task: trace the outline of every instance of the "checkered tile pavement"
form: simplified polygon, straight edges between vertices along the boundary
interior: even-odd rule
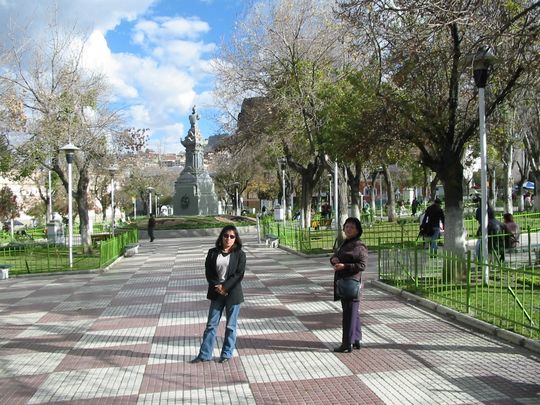
[[[341,309],[339,303],[332,301],[332,274],[326,258],[305,259],[281,250],[258,246],[252,236],[245,235],[248,269],[243,283],[246,299],[240,311],[238,349],[230,363],[189,364],[189,360],[197,355],[209,305],[205,297],[204,256],[216,237],[157,239],[154,243],[142,242],[139,255],[119,261],[106,273],[64,275],[11,279],[0,282],[0,404],[76,403],[81,404],[460,404],[536,404],[540,402],[540,361],[533,353],[457,325],[366,284],[361,303],[364,347],[349,354],[335,354],[330,350],[340,342]],[[222,342],[220,337],[214,354],[217,358]]]

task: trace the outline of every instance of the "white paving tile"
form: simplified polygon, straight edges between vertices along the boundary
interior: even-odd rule
[[[309,351],[293,351],[289,352],[274,353],[261,355],[250,355],[240,357],[248,379],[249,383],[263,383],[283,381],[305,380],[312,379],[338,377],[352,375],[352,373],[334,354]]]
[[[19,338],[23,338],[44,336],[53,335],[62,335],[78,333],[83,333],[91,326],[94,321],[93,319],[83,319],[83,320],[42,323],[35,324],[25,330],[16,337]]]
[[[30,312],[26,313],[14,313],[0,316],[0,326],[19,325],[31,325],[35,323],[40,319],[48,313],[46,312]]]
[[[463,376],[463,378],[449,378],[453,374],[447,375],[444,370],[433,370],[426,368],[410,369],[406,372],[398,371],[372,373],[357,375],[361,380],[387,404],[433,404],[450,405],[468,403],[481,403],[486,401],[509,400],[509,398],[477,379],[469,376]]]
[[[53,372],[58,365],[64,358],[67,352],[68,351],[58,351],[53,353],[49,352],[40,352],[13,354],[15,355],[0,356],[0,377],[9,377],[27,375],[33,375]]]
[[[291,332],[308,331],[304,324],[295,317],[276,317],[272,318],[250,319],[239,318],[238,334],[245,336],[270,334],[291,333]]]
[[[125,396],[137,394],[140,388],[143,378],[145,365],[120,368],[99,368],[84,370],[75,370],[63,372],[59,372],[51,374],[34,395],[28,403],[35,404],[59,401],[73,401],[87,399],[108,397]]]
[[[157,315],[160,313],[162,305],[161,303],[155,303],[153,304],[124,305],[118,306],[113,306],[107,307],[101,315],[101,318],[128,317],[147,316]]]
[[[207,404],[218,405],[227,404],[250,405],[255,403],[255,398],[248,384],[235,384],[231,385],[221,386],[195,390],[175,391],[149,393],[140,395],[137,405],[164,404]]]
[[[140,328],[130,328],[109,330],[93,331],[87,332],[77,343],[75,347],[78,348],[98,348],[131,345],[150,343],[152,342],[156,327],[142,327]]]
[[[178,313],[176,312],[162,312],[159,321],[158,326],[188,325],[193,324],[206,323],[208,316],[208,310],[204,310],[200,311],[194,311]],[[223,319],[225,316],[223,314]]]

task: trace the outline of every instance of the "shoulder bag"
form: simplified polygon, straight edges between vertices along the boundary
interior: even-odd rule
[[[347,300],[351,300],[358,299],[360,286],[360,282],[354,278],[347,278],[337,279],[337,295],[342,299]]]

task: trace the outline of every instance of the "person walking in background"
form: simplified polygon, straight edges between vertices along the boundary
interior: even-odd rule
[[[150,214],[147,227],[148,235],[150,239],[150,243],[154,241],[154,232],[156,224],[156,222],[154,214]]]
[[[419,203],[416,197],[415,196],[411,204],[411,208],[412,216],[415,216],[418,208]]]
[[[503,216],[503,226],[506,233],[505,238],[505,246],[508,250],[508,248],[514,248],[518,247],[519,243],[520,233],[520,229],[517,223],[514,222],[513,214],[509,213],[505,213]]]
[[[232,356],[236,345],[236,337],[237,321],[240,309],[240,305],[244,300],[241,282],[244,276],[246,264],[246,256],[242,249],[242,243],[236,227],[232,225],[227,225],[222,229],[214,247],[208,251],[205,262],[205,273],[208,284],[207,298],[211,301],[208,315],[208,319],[204,333],[199,353],[190,363],[206,362],[212,360],[216,334],[224,308],[226,312],[226,330],[219,362],[223,363],[228,361]]]
[[[337,288],[337,281],[346,278],[353,278],[360,282],[361,280],[361,272],[365,270],[367,266],[368,250],[366,246],[360,239],[362,232],[362,227],[360,222],[357,218],[351,217],[346,219],[343,228],[345,239],[329,260],[334,270],[334,301],[341,300],[341,304],[343,312],[342,317],[342,341],[340,346],[334,349],[334,352],[346,353],[350,353],[353,347],[360,350],[362,338],[361,325],[359,311],[359,297],[352,299],[344,299],[338,295]]]
[[[442,201],[437,197],[434,201],[426,210],[424,214],[420,228],[423,235],[429,237],[431,241],[430,244],[430,251],[433,255],[437,253],[437,242],[440,236],[441,232],[441,226],[444,227],[445,219],[444,212],[441,207]]]

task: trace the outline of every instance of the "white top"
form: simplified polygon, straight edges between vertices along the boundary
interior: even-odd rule
[[[230,254],[226,254],[220,253],[217,258],[216,263],[216,268],[219,279],[219,282],[224,282],[230,259]]]

